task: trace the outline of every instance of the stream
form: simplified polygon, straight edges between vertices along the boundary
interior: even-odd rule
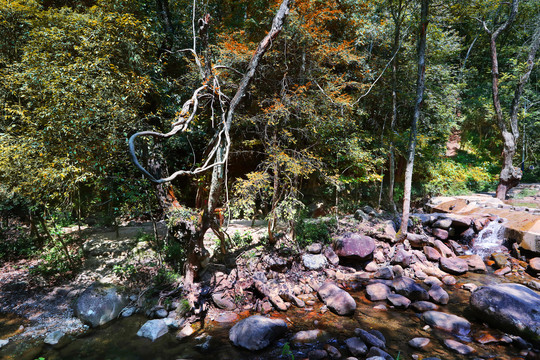
[[[473,340],[483,336],[499,337],[503,334],[497,330],[488,328],[480,323],[468,310],[469,292],[459,288],[464,283],[473,283],[479,286],[511,281],[520,282],[518,278],[499,277],[489,273],[485,274],[469,273],[458,278],[458,283],[454,286],[445,288],[451,297],[448,305],[440,307],[438,310],[466,317],[473,324],[470,336],[459,337],[434,329],[426,328],[420,314],[411,309],[399,310],[388,307],[387,311],[374,309],[374,306],[387,302],[372,302],[366,299],[364,287],[347,289],[357,301],[357,309],[353,317],[338,316],[328,311],[323,314],[319,310],[323,303],[317,302],[313,307],[299,308],[292,307],[285,313],[274,312],[270,316],[284,319],[290,328],[287,337],[258,352],[252,352],[235,347],[228,339],[228,331],[233,324],[222,324],[207,320],[204,330],[196,331],[194,335],[181,341],[175,338],[174,332],[170,332],[154,342],[136,335],[137,331],[148,320],[144,316],[138,315],[118,320],[72,339],[62,346],[54,346],[44,345],[42,341],[18,343],[11,343],[0,350],[0,358],[8,360],[33,360],[41,357],[47,360],[91,360],[95,359],[126,360],[136,360],[151,359],[157,360],[196,359],[291,359],[291,356],[282,355],[283,347],[292,334],[301,330],[322,329],[328,333],[327,341],[298,347],[291,345],[291,349],[295,359],[307,358],[307,353],[314,348],[321,348],[327,342],[336,347],[345,357],[348,352],[344,344],[344,340],[354,335],[354,329],[358,327],[368,330],[376,329],[382,332],[387,340],[387,352],[396,358],[399,354],[401,359],[413,359],[413,354],[419,354],[420,358],[432,356],[445,360],[455,360],[467,358],[452,352],[444,347],[443,341],[450,338],[467,343],[477,349],[474,358],[493,359],[524,359],[519,355],[520,349],[511,345],[495,343],[483,345]],[[0,316],[0,337],[16,333],[19,326],[23,324],[22,319],[6,314]],[[406,344],[413,337],[427,337],[431,339],[430,344],[422,350],[415,350]],[[246,311],[239,315],[246,317],[253,314]]]

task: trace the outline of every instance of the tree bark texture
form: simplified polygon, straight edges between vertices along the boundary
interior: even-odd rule
[[[418,47],[418,72],[416,98],[413,118],[411,126],[410,136],[404,186],[403,211],[400,230],[398,235],[403,238],[407,234],[410,211],[411,189],[414,164],[415,150],[417,139],[417,124],[421,114],[421,107],[423,100],[425,85],[425,62],[426,40],[426,36],[428,24],[428,18],[429,0],[422,0],[421,7],[421,20]]]

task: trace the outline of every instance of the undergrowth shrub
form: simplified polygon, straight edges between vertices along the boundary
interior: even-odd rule
[[[328,218],[310,219],[302,218],[297,221],[295,228],[297,244],[301,247],[305,247],[313,243],[318,242],[325,244],[329,244],[331,241],[331,233],[335,230],[337,223],[335,218]]]

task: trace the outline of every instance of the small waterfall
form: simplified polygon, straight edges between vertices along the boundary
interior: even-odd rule
[[[496,220],[490,222],[486,227],[479,232],[477,236],[473,241],[472,246],[468,253],[480,255],[483,259],[489,257],[492,253],[497,252],[501,252],[502,244],[504,240],[504,230],[503,223]]]

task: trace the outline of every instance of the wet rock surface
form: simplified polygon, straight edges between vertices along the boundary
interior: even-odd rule
[[[273,341],[277,339],[285,333],[287,329],[285,321],[277,319],[272,319],[257,315],[254,315],[242,320],[234,325],[229,332],[229,338],[236,346],[240,346],[249,350],[259,350],[265,348]]]
[[[525,338],[538,344],[540,343],[540,294],[520,284],[501,284],[482,287],[474,292],[470,299],[470,304],[473,309],[480,314],[482,320],[492,325],[505,330],[510,329],[520,334]]]

